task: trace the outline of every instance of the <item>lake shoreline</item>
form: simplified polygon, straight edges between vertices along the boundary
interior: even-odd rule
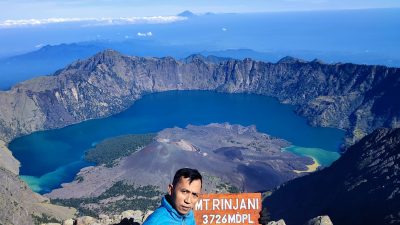
[[[33,176],[39,178],[51,174],[59,173],[69,179],[62,180],[60,184],[71,181],[76,174],[69,174],[74,171],[80,172],[78,167],[67,167],[72,163],[81,160],[84,152],[93,147],[93,143],[98,143],[107,138],[128,134],[141,134],[158,132],[166,128],[179,127],[185,127],[189,124],[198,125],[205,125],[211,123],[222,123],[239,124],[245,126],[256,126],[258,131],[273,137],[281,138],[299,146],[318,146],[322,149],[330,149],[338,151],[337,143],[343,140],[344,132],[337,129],[317,127],[310,126],[305,118],[295,113],[293,106],[280,103],[276,98],[263,95],[251,94],[224,93],[212,91],[168,91],[143,95],[131,107],[124,111],[114,115],[100,119],[89,120],[62,128],[37,132],[13,140],[9,145],[16,157],[22,162],[21,175]],[[294,128],[303,132],[293,132]],[[40,168],[34,165],[42,165]]]
[[[321,165],[319,163],[315,158],[311,157],[309,158],[312,158],[314,163],[310,165],[305,165],[307,166],[307,170],[294,170],[292,171],[299,174],[300,173],[309,173],[314,172],[318,170],[318,167],[319,169]]]

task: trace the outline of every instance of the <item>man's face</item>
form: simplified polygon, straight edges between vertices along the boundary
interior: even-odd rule
[[[185,178],[181,177],[179,181],[175,186],[169,185],[168,192],[169,194],[172,198],[172,203],[174,208],[182,215],[187,214],[190,210],[194,208],[195,205],[199,198],[199,195],[201,191],[201,181],[199,180],[193,180],[189,185],[189,178]]]

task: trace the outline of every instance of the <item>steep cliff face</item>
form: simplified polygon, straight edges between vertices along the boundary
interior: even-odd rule
[[[40,221],[45,221],[44,218],[61,221],[73,217],[76,211],[75,209],[71,208],[58,206],[49,204],[49,200],[31,191],[24,182],[21,181],[18,176],[5,169],[0,168],[0,220],[0,224],[12,224],[17,225],[36,224]]]
[[[20,162],[13,157],[12,153],[7,147],[5,144],[5,142],[0,140],[0,167],[4,168],[15,174],[19,174],[19,172]]]
[[[307,117],[313,125],[338,127],[348,130],[349,144],[380,126],[399,127],[400,107],[394,96],[399,96],[400,70],[396,68],[348,64],[324,64],[317,61],[308,62],[287,58],[275,64],[255,61],[250,59],[234,60],[209,58],[194,56],[182,61],[178,61],[172,58],[145,58],[124,56],[112,50],[107,50],[96,55],[89,59],[76,62],[52,76],[38,78],[21,83],[8,92],[0,92],[0,139],[8,141],[18,136],[40,130],[61,127],[89,119],[104,117],[124,110],[143,94],[169,90],[215,90],[225,92],[242,92],[262,94],[276,97],[283,102],[298,105],[298,113]]]
[[[323,214],[329,215],[332,220],[333,224],[353,225],[400,224],[400,168],[398,164],[400,157],[400,129],[385,129],[377,130],[349,148],[343,156],[329,167],[313,174],[290,181],[276,191],[263,202],[270,211],[273,219],[284,218],[287,224],[302,224],[310,218]]]

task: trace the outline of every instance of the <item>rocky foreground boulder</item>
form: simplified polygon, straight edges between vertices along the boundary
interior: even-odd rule
[[[76,218],[72,218],[65,220],[61,223],[44,223],[41,225],[115,225],[138,225],[142,224],[147,217],[153,212],[149,210],[146,214],[138,210],[128,210],[119,214],[113,215],[109,215],[101,214],[96,218],[89,216],[83,216]]]

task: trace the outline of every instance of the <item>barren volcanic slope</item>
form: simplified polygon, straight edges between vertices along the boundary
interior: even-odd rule
[[[124,110],[144,93],[171,90],[216,90],[224,92],[249,92],[277,97],[282,102],[299,105],[298,112],[308,117],[313,125],[330,126],[347,129],[350,143],[380,126],[397,127],[400,115],[400,104],[394,97],[400,95],[400,70],[396,68],[349,64],[325,64],[318,61],[305,62],[291,58],[285,58],[275,64],[255,61],[250,59],[240,60],[209,60],[201,56],[193,56],[183,61],[178,61],[172,58],[145,58],[124,56],[112,50],[107,50],[88,59],[74,63],[52,76],[38,78],[16,85],[12,90],[0,93],[0,139],[7,142],[18,136],[40,130],[61,127],[88,119],[104,117]]]
[[[349,148],[343,156],[329,167],[325,169],[301,178],[290,181],[263,202],[270,209],[273,219],[284,218],[287,224],[292,225],[303,224],[309,219],[316,216],[325,214],[329,215],[334,224],[349,225],[400,224],[400,170],[398,165],[400,158],[400,128],[396,129],[378,129]]]
[[[97,195],[104,191],[104,185],[97,182],[91,184],[90,180],[95,181],[94,177],[101,177],[111,185],[117,181],[122,180],[137,183],[143,185],[157,185],[162,191],[168,185],[175,171],[180,168],[186,166],[196,168],[211,176],[218,177],[223,181],[235,186],[244,191],[258,191],[272,188],[299,175],[292,170],[307,170],[306,164],[313,164],[313,160],[306,157],[297,156],[288,152],[282,152],[281,148],[289,145],[289,143],[281,139],[272,138],[265,134],[258,133],[254,126],[248,127],[243,127],[239,125],[221,124],[211,124],[206,126],[194,126],[190,125],[184,129],[180,128],[169,128],[158,133],[155,141],[141,150],[123,159],[113,167],[89,167],[79,174],[83,179],[72,184],[64,185],[65,189],[57,189],[46,195],[52,197],[77,197]],[[216,189],[212,184],[208,189]]]
[[[307,170],[306,165],[313,164],[313,160],[309,158],[298,156],[288,152],[282,152],[281,148],[290,144],[282,139],[277,139],[257,132],[254,126],[244,127],[239,125],[221,124],[210,124],[206,126],[189,126],[184,129],[180,128],[174,128],[166,129],[158,133],[154,142],[127,157],[122,158],[113,167],[101,166],[84,168],[78,175],[78,179],[71,183],[63,185],[62,189],[56,189],[45,195],[51,198],[78,198],[97,197],[119,181],[129,184],[135,184],[156,186],[158,190],[164,192],[171,181],[176,170],[183,167],[198,168],[205,177],[204,191],[209,192],[223,191],[224,189],[251,192],[270,189],[286,181],[302,175],[293,170]]]

